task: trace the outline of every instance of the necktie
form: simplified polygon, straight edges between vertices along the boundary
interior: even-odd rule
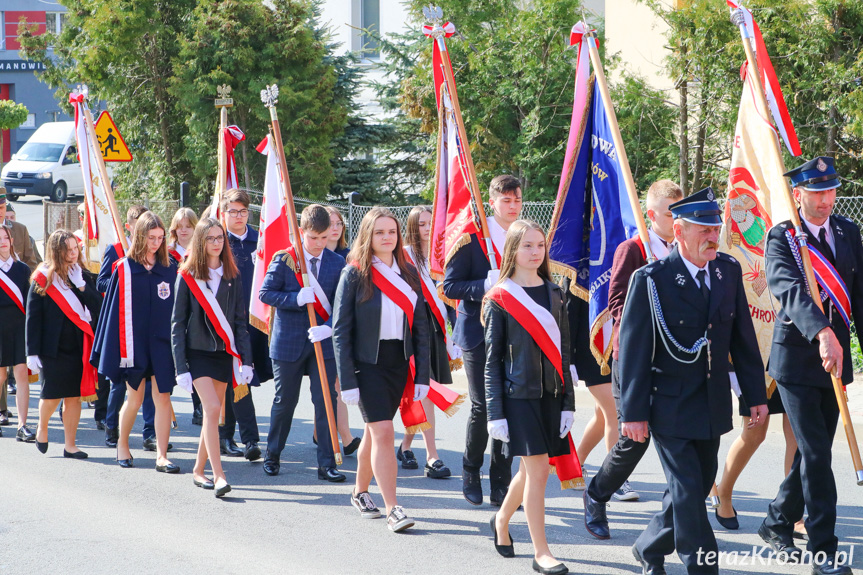
[[[705,299],[705,301],[709,301],[710,295],[710,291],[706,283],[706,270],[701,270],[697,271],[696,278],[700,284],[700,290],[702,294]]]
[[[818,238],[824,252],[825,257],[832,263],[835,265],[835,257],[832,250],[829,245],[826,234],[826,230],[823,226],[819,230]]]
[[[311,265],[311,272],[316,279],[317,279],[318,274],[318,270],[317,265],[318,259],[317,257],[313,257],[310,261]]]

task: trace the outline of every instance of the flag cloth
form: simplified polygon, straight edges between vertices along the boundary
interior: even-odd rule
[[[87,102],[83,94],[70,94],[69,101],[75,109],[75,134],[79,161],[82,171],[84,189],[87,233],[86,244],[86,254],[88,262],[100,262],[108,245],[114,245],[120,259],[125,256],[118,229],[121,224],[114,221],[107,194],[109,193],[101,179],[99,171],[97,154],[101,156],[101,150],[93,148],[84,117]]]
[[[249,314],[249,321],[252,326],[268,334],[271,315],[270,306],[260,301],[259,292],[269,265],[276,253],[291,246],[289,225],[280,171],[278,165],[278,154],[273,150],[272,138],[268,135],[256,148],[258,152],[264,154],[267,158],[264,189],[260,215],[259,236],[255,258]]]
[[[238,144],[245,140],[245,135],[237,125],[230,125],[222,131],[222,138],[220,138],[224,149],[225,166],[217,166],[219,170],[225,169],[222,180],[225,184],[224,190],[229,190],[239,187],[235,157],[234,152]],[[221,190],[217,189],[214,194],[211,212],[211,216],[218,219],[220,214]]]
[[[765,110],[760,111],[754,86],[744,67],[743,86],[732,150],[731,166],[724,209],[724,223],[720,231],[720,250],[734,257],[742,266],[744,286],[763,362],[766,366],[770,351],[776,314],[780,306],[768,289],[764,257],[764,249],[768,231],[774,224],[790,218],[785,197],[785,182],[782,165],[762,159],[771,157],[768,151],[778,136]],[[775,388],[774,380],[765,371],[765,381],[770,396]]]
[[[433,48],[433,65],[435,92],[438,109],[439,127],[434,198],[432,212],[432,225],[429,261],[429,268],[432,278],[439,280],[443,279],[447,262],[455,251],[470,241],[470,234],[480,233],[471,208],[472,193],[465,144],[459,135],[456,113],[450,94],[456,90],[455,86],[449,86],[445,79],[444,67],[452,68],[443,38],[437,38]],[[455,28],[448,22],[444,27],[446,37],[452,35]],[[427,36],[431,34],[431,30],[424,30]]]
[[[586,77],[583,68],[577,67],[574,106],[563,171],[549,234],[549,250],[553,271],[571,277],[571,292],[589,302],[590,342],[591,351],[604,374],[611,372],[608,363],[611,352],[612,322],[608,306],[608,290],[614,253],[619,244],[637,234],[636,217],[631,208],[620,163],[613,141],[609,120],[596,82]],[[582,44],[596,40],[587,35],[578,39]]]

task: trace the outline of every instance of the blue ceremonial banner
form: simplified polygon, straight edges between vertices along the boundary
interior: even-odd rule
[[[550,257],[554,263],[554,271],[572,278],[571,291],[589,302],[589,311],[591,351],[605,374],[611,351],[612,326],[608,305],[608,290],[614,254],[618,244],[637,234],[636,219],[631,209],[619,160],[614,145],[609,121],[596,82],[590,82],[592,97],[588,98],[585,105],[589,113],[574,109],[563,174],[550,231]]]

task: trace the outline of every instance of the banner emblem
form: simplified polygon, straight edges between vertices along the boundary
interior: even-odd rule
[[[163,282],[157,285],[157,294],[160,298],[164,300],[170,298],[170,286],[167,282]]]

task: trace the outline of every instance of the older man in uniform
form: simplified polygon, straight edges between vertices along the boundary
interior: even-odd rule
[[[793,525],[807,512],[808,549],[812,554],[812,573],[818,575],[846,575],[852,570],[835,559],[838,541],[835,535],[837,492],[831,466],[832,444],[839,416],[838,403],[832,386],[831,371],[847,385],[853,381],[850,341],[850,321],[863,322],[863,248],[859,227],[847,218],[832,214],[839,182],[832,157],[818,157],[785,174],[790,177],[795,201],[799,204],[802,230],[794,230],[790,220],[773,227],[768,236],[765,256],[768,287],[780,303],[768,366],[770,375],[776,380],[798,447],[791,469],[771,504],[758,533],[776,552],[784,552],[794,559],[803,555],[792,543]],[[800,231],[806,235],[818,281],[824,313],[818,308],[809,293],[797,256],[797,235]],[[823,285],[827,286],[837,299],[827,295]]]
[[[717,252],[721,212],[710,187],[671,205],[677,245],[665,259],[646,266],[634,273],[620,324],[619,352],[621,392],[622,434],[640,443],[651,433],[668,482],[661,508],[635,542],[633,553],[647,575],[665,574],[664,558],[676,549],[689,574],[718,574],[717,544],[703,503],[717,475],[717,456],[721,435],[732,429],[732,403],[729,379],[729,354],[734,365],[745,401],[752,407],[752,425],[762,425],[767,412],[764,371],[744,289],[741,266],[729,256]]]
[[[35,251],[31,243],[28,230],[25,225],[11,219],[7,219],[7,204],[6,189],[0,186],[0,224],[10,229],[12,237],[14,249],[19,259],[26,264],[33,272],[41,259]]]

